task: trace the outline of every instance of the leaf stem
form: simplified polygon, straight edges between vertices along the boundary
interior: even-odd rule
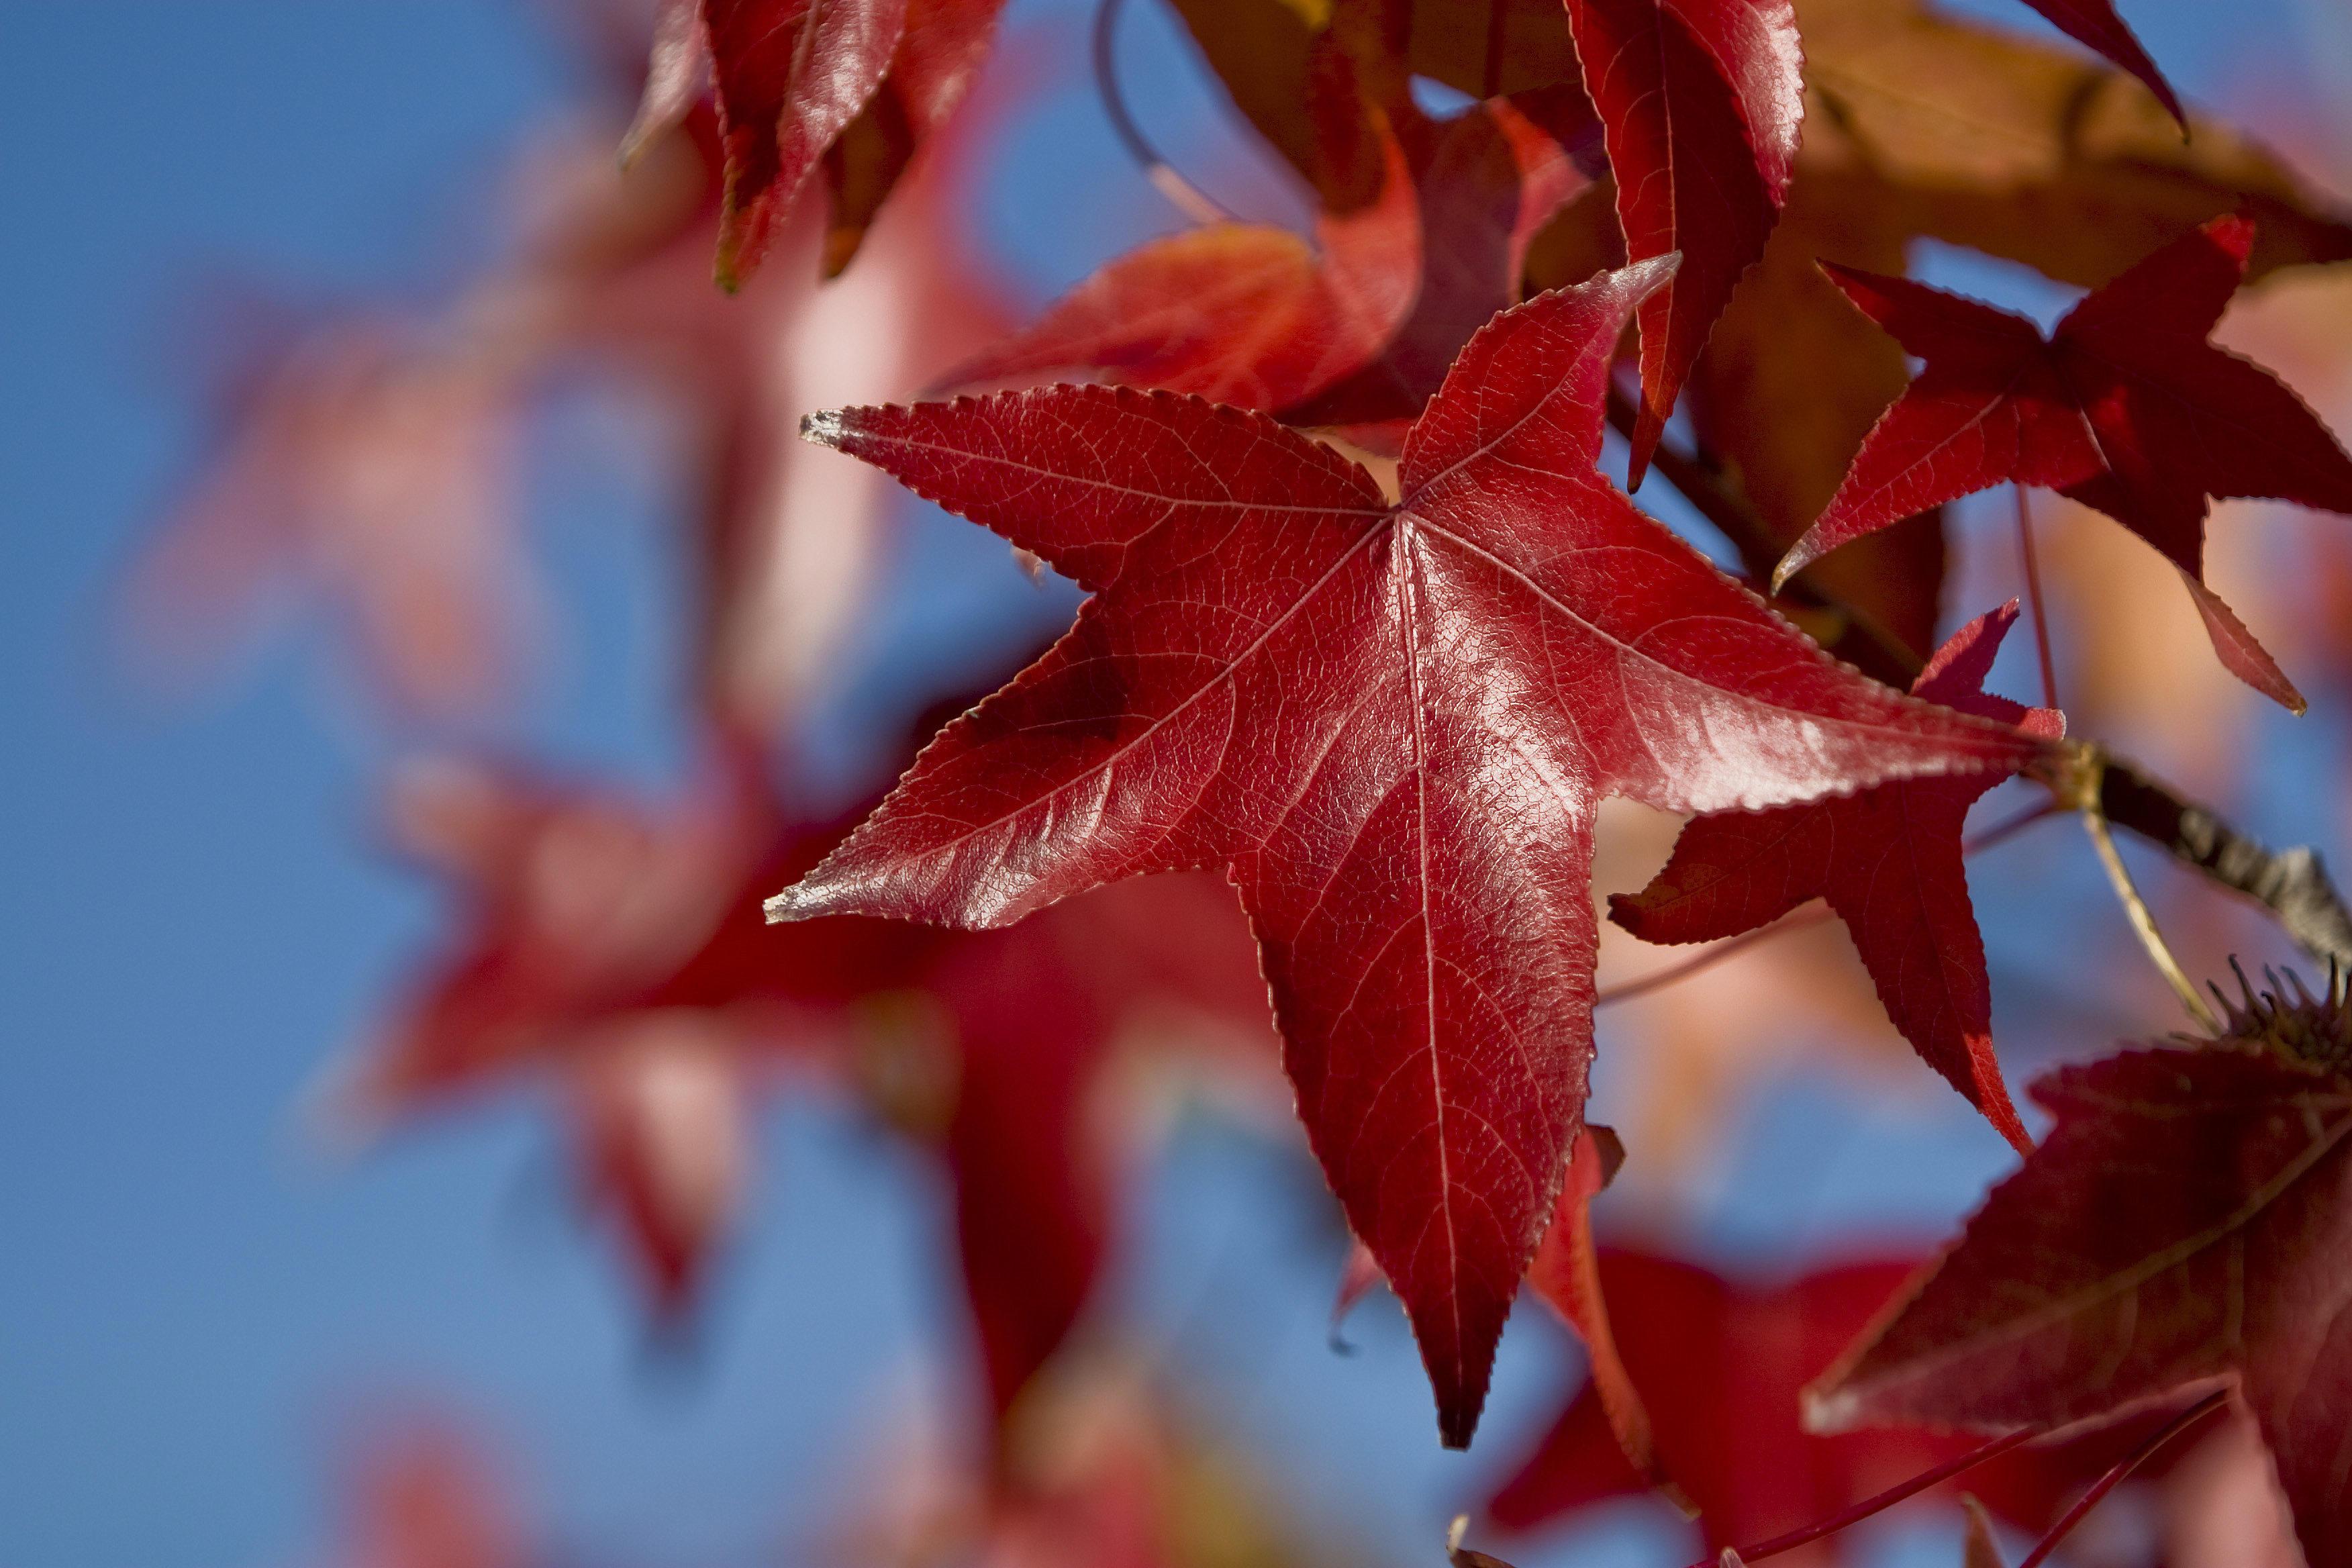
[[[2018,482],[2012,486],[2022,563],[2032,611],[2044,706],[2053,710],[2059,708],[2048,623],[2038,565],[2028,487]]]
[[[2017,1568],[2038,1568],[2104,1497],[2172,1440],[2222,1405],[2227,1391],[2217,1390],[2183,1412],[2099,1478],[2028,1554]]]
[[[1595,993],[1593,1005],[1598,1008],[1626,1001],[1669,985],[1712,966],[1759,942],[1783,932],[1819,924],[1833,917],[1826,905],[1816,902],[1768,924],[1728,937],[1688,959]]]
[[[1105,111],[1118,140],[1155,188],[1195,223],[1207,224],[1233,221],[1235,216],[1181,174],[1158,152],[1129,111],[1118,80],[1116,53],[1116,29],[1123,0],[1102,0],[1097,11],[1092,34],[1092,69]]]
[[[2071,747],[2070,765],[2062,770],[2060,786],[2080,815],[2103,867],[2134,931],[2151,959],[2199,1026],[2211,1035],[2221,1033],[2220,1021],[2164,941],[2151,911],[2137,888],[2114,843],[2102,802],[2102,784],[2105,765],[2104,753],[2095,746],[2082,744]]]
[[[1737,1549],[1737,1559],[1744,1564],[1759,1562],[1832,1534],[2033,1438],[2039,1432],[2029,1427],[1995,1437],[1952,1459],[1933,1468],[1825,1519],[1753,1545]],[[1706,1559],[1690,1568],[1717,1568],[1717,1559]]]
[[[1962,849],[1965,858],[1994,847],[2024,829],[2057,814],[2060,808],[2054,800],[2043,800],[2025,808],[1964,840]]]

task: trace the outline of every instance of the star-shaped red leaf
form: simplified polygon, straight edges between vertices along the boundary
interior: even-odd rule
[[[1904,781],[1839,797],[1768,811],[1705,816],[1685,826],[1667,864],[1642,892],[1611,898],[1612,919],[1645,942],[1674,943],[1714,941],[1768,924],[1811,899],[1823,898],[1846,924],[1892,1022],[1922,1056],[2021,1150],[2032,1147],[2001,1079],[1990,1037],[1990,997],[1982,942],[1969,901],[1960,845],[1967,813],[2000,776],[1980,773],[1960,778]],[[1983,693],[1982,683],[2018,609],[2014,601],[1964,626],[1935,656],[1912,686],[1913,694],[2053,739],[2063,732],[2061,716]]]
[[[1253,919],[1309,1136],[1346,1213],[1407,1306],[1436,1386],[1445,1439],[1466,1444],[1482,1402],[1496,1338],[1556,1194],[1586,1093],[1596,924],[1588,888],[1594,807],[1612,793],[1685,812],[1762,806],[1912,775],[2014,767],[2033,744],[2013,730],[1913,700],[1841,667],[1637,510],[1598,474],[1605,378],[1617,334],[1672,263],[1646,262],[1508,311],[1474,338],[1404,442],[1395,505],[1363,469],[1262,416],[1171,395],[1084,385],[814,416],[806,429],[1031,551],[1096,593],[1072,632],[1006,689],[942,732],[878,811],[815,871],[771,902],[774,919],[853,911],[989,927],[1109,879],[1181,867],[1224,868]]]
[[[1851,299],[1927,366],[1871,431],[1827,509],[1776,570],[1776,584],[1832,549],[1938,504],[2007,480],[2056,489],[2121,521],[2179,567],[2224,665],[2251,686],[2299,712],[2304,701],[2262,646],[2201,579],[2204,523],[2210,497],[2270,497],[2352,513],[2352,460],[2305,405],[2266,371],[2206,341],[2242,277],[2254,233],[2249,218],[2224,215],[2165,247],[2077,302],[2047,339],[2027,319],[1905,279],[1827,267]]]
[[[1874,1422],[1928,1422],[1989,1430],[2062,1426],[2127,1413],[2200,1389],[2233,1385],[2262,1429],[2313,1568],[2352,1561],[2352,1490],[2345,1482],[2346,1416],[2352,1401],[2352,1082],[2340,1070],[2352,1057],[2352,1032],[2339,1002],[2311,1004],[2302,1060],[2238,1018],[2231,1038],[2203,1049],[2147,1048],[2050,1075],[2032,1089],[2057,1122],[2020,1172],[1996,1188],[1956,1244],[1885,1320],[1809,1396],[1809,1417],[1818,1429]]]
[[[1671,284],[1646,301],[1640,311],[1643,404],[1633,442],[1632,481],[1638,486],[1658,437],[1710,330],[1741,276],[1760,258],[1792,177],[1803,108],[1802,62],[1793,0],[1568,0],[1568,13],[1586,89],[1599,112],[1617,186],[1617,209],[1630,258],[1639,260],[1680,251],[1683,264]]]

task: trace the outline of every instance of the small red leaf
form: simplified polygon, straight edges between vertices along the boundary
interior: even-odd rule
[[[943,378],[950,384],[1022,382],[1056,372],[1082,372],[1123,384],[1160,388],[1270,411],[1306,400],[1370,361],[1397,331],[1421,287],[1420,210],[1401,147],[1389,143],[1389,174],[1376,202],[1356,212],[1318,217],[1315,250],[1288,230],[1259,225],[1217,224],[1155,241],[1111,262],[1047,310],[1037,322]]]
[[[1641,893],[1611,897],[1612,919],[1645,942],[1676,943],[1718,940],[1764,926],[1814,897],[1823,898],[1847,925],[1891,1020],[1923,1058],[2022,1152],[2032,1146],[2004,1087],[1990,1037],[1990,1001],[1982,942],[1970,904],[1960,848],[1968,809],[2000,778],[1979,773],[1966,778],[1904,781],[1853,795],[1761,812],[1702,816],[1685,827],[1668,863]],[[1912,687],[1913,694],[2053,739],[2063,732],[2060,715],[1983,694],[1980,686],[2018,610],[2014,601],[1965,626],[1939,650]]]
[[[2046,341],[2029,320],[1907,280],[1826,267],[1858,307],[1927,365],[1872,430],[1830,505],[1775,571],[1776,584],[1836,547],[1941,503],[2007,480],[2052,488],[2115,518],[2162,552],[2193,583],[2192,593],[2224,665],[2264,694],[2299,712],[2304,702],[2261,647],[2202,582],[2203,531],[2210,498],[2263,496],[2352,514],[2352,460],[2301,400],[2266,372],[2206,340],[2238,284],[2254,237],[2251,220],[2226,215],[2181,237],[2080,300]]]
[[[1552,1206],[1585,1099],[1596,932],[1589,886],[1593,808],[1611,793],[1683,811],[1761,806],[1906,776],[2016,767],[2034,744],[2013,731],[1897,695],[1843,668],[1627,501],[1598,474],[1605,376],[1617,334],[1671,266],[1651,261],[1507,311],[1474,339],[1405,440],[1395,506],[1363,469],[1261,416],[1168,395],[1087,385],[814,416],[805,429],[1035,553],[1095,593],[1071,634],[1003,690],[942,732],[881,807],[817,869],[770,902],[772,919],[857,911],[975,926],[1001,925],[1102,881],[1180,867],[1224,868],[1254,919],[1309,1137],[1349,1218],[1405,1303],[1436,1386],[1445,1440],[1465,1445],[1475,1425],[1502,1323]]]

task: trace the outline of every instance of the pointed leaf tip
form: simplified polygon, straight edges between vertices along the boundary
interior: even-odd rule
[[[803,440],[838,449],[845,433],[844,411],[836,409],[824,409],[803,416],[798,430]]]

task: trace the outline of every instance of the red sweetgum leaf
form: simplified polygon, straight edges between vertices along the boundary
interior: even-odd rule
[[[1459,1447],[1474,1431],[1503,1321],[1553,1205],[1586,1094],[1596,932],[1589,889],[1593,810],[1611,793],[1686,812],[1768,805],[1907,776],[2015,767],[2032,743],[2013,731],[1897,695],[1838,665],[1617,493],[1597,472],[1607,366],[1626,319],[1673,265],[1653,260],[1507,311],[1475,336],[1405,440],[1395,506],[1365,470],[1262,416],[1171,395],[1087,385],[812,416],[805,429],[1040,556],[1094,593],[1072,633],[1004,689],[943,731],[877,812],[813,873],[770,901],[773,920],[854,911],[979,927],[1003,925],[1103,881],[1183,867],[1224,868],[1252,917],[1309,1137],[1347,1215],[1406,1305],[1436,1389],[1444,1437]]]
[[[1394,139],[1388,142],[1388,172],[1378,200],[1351,213],[1320,215],[1313,248],[1290,230],[1265,225],[1217,224],[1156,240],[1109,263],[1047,310],[1036,322],[942,378],[947,385],[1023,382],[1072,371],[1126,384],[1155,387],[1270,411],[1303,401],[1371,361],[1396,332],[1421,289],[1422,223],[1411,173]]]
[[[1636,261],[1680,251],[1683,262],[1671,284],[1646,300],[1640,312],[1643,406],[1633,441],[1630,483],[1638,487],[1675,398],[1740,276],[1760,258],[1792,176],[1803,110],[1802,58],[1792,0],[1568,0],[1568,10],[1585,86],[1602,122],[1627,254]]]
[[[731,292],[756,268],[779,222],[827,149],[865,107],[887,71],[905,23],[909,0],[702,0],[702,16],[726,159],[717,272],[720,285]],[[666,83],[658,69],[648,80],[649,92]]]
[[[1611,896],[1612,919],[1644,942],[1675,943],[1715,941],[1768,925],[1811,899],[1822,897],[1846,924],[1890,1018],[1920,1055],[2022,1152],[2032,1146],[2003,1084],[1990,1037],[1990,1002],[1982,941],[1970,904],[1962,858],[1962,835],[1969,808],[2001,778],[1980,773],[1963,778],[1912,780],[1772,811],[1703,816],[1685,826],[1667,864],[1642,892]],[[2019,609],[2015,600],[1964,626],[1933,658],[1911,688],[1915,695],[2055,740],[2063,732],[2061,715],[1984,694],[1980,687]]]
[[[2352,513],[2352,460],[2305,404],[2267,372],[2206,341],[2241,279],[2254,239],[2252,221],[2236,216],[2214,218],[2079,300],[2047,340],[2026,318],[1901,279],[1828,268],[1840,288],[1927,366],[1872,430],[1829,507],[1775,571],[1776,584],[1831,550],[1938,504],[2007,480],[2052,488],[2122,522],[2179,568],[2226,668],[2298,713],[2305,703],[2268,655],[2202,581],[2203,528],[2210,498],[2263,496]]]
[[[1601,1247],[1598,1277],[1612,1304],[1622,1361],[1651,1415],[1657,1460],[1696,1508],[1707,1552],[1765,1540],[1836,1513],[1973,1447],[1976,1441],[1910,1427],[1825,1436],[1807,1433],[1800,1424],[1800,1392],[1879,1310],[1916,1268],[1912,1258],[1858,1258],[1768,1287],[1747,1287],[1681,1259],[1633,1248]],[[1601,1393],[1589,1379],[1486,1504],[1485,1514],[1506,1531],[1527,1532],[1613,1499],[1645,1494],[1652,1482],[1623,1458]],[[2147,1424],[2132,1424],[2070,1443],[2026,1445],[1969,1470],[1966,1483],[1995,1513],[2026,1530],[2045,1529],[2080,1488],[2147,1435]],[[1833,1537],[1815,1548],[1834,1561],[1849,1538]]]
[[[2028,5],[2065,33],[2078,40],[2145,83],[2176,121],[2186,129],[2189,119],[2173,89],[2116,11],[2112,0],[2025,0]]]
[[[2352,1407],[2352,1352],[2341,1309],[2352,1289],[2352,1087],[2341,1074],[2346,1031],[2333,1008],[2323,1067],[2234,1037],[2201,1049],[2145,1048],[2050,1075],[2032,1089],[2057,1122],[2020,1171],[1995,1189],[1955,1245],[1808,1394],[1808,1423],[1822,1430],[1874,1422],[1924,1422],[1984,1430],[2065,1426],[2138,1411],[2197,1390],[2233,1385],[2263,1431],[2309,1563],[2339,1564],[2352,1558],[2352,1497],[2344,1487],[2345,1411]]]

